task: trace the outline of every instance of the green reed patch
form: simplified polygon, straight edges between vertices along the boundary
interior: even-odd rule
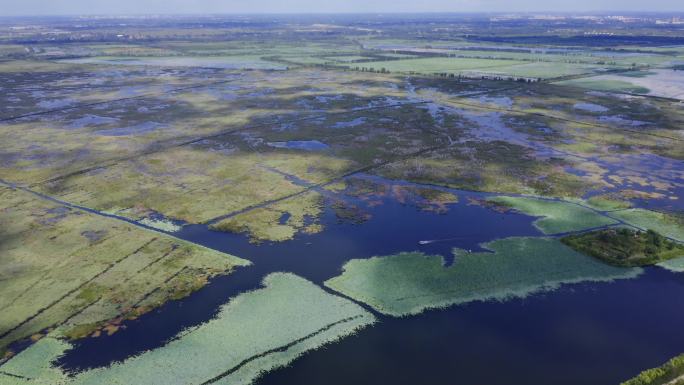
[[[684,243],[684,220],[681,216],[642,209],[629,209],[610,213],[611,216],[643,230],[653,230],[665,236]]]
[[[678,258],[672,259],[658,263],[657,266],[664,268],[673,272],[679,273],[684,272],[684,257],[680,258]]]
[[[460,250],[455,250],[456,261],[452,266],[445,267],[442,257],[425,255],[419,252],[406,253],[363,260],[352,260],[345,265],[343,274],[325,282],[326,286],[354,299],[365,303],[382,313],[394,316],[403,316],[417,314],[429,308],[441,308],[475,301],[500,300],[526,296],[536,292],[552,290],[561,285],[586,281],[601,282],[634,277],[641,273],[640,268],[630,269],[613,267],[576,252],[553,238],[506,238],[483,245],[492,252],[466,253]]]
[[[183,331],[166,345],[104,368],[95,369],[69,377],[44,364],[63,354],[64,346],[56,352],[51,338],[37,343],[1,367],[0,371],[33,379],[25,384],[128,384],[249,384],[265,371],[286,365],[303,353],[339,339],[375,322],[375,317],[351,301],[327,293],[312,283],[289,273],[274,273],[264,279],[264,288],[239,295],[222,307],[215,318],[197,327]]]
[[[552,200],[522,197],[501,197],[490,198],[490,201],[516,210],[531,216],[541,217],[533,223],[539,230],[546,234],[555,234],[579,231],[617,224],[616,220],[605,216],[579,204],[557,200]]]

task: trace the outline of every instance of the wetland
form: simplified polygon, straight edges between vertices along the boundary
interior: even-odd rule
[[[124,26],[119,19],[42,19],[20,29],[15,19],[0,19],[0,365],[0,384],[258,384],[438,383],[489,384],[662,384],[681,380],[684,337],[684,152],[683,72],[676,65],[684,56],[677,26],[653,28],[650,16],[639,19],[639,45],[622,35],[615,19],[601,18],[618,49],[577,37],[538,36],[539,30],[565,31],[561,23],[531,18],[515,23],[483,16],[325,16],[280,16],[270,19],[259,16],[131,19]],[[596,28],[591,19],[572,19],[581,32]]]

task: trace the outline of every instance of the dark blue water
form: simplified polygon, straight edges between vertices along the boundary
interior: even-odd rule
[[[568,286],[550,293],[502,303],[476,303],[402,319],[382,318],[382,322],[353,336],[301,357],[290,366],[265,375],[257,385],[310,384],[343,385],[412,384],[521,385],[616,385],[647,368],[657,366],[684,351],[684,335],[681,331],[684,320],[684,275],[677,275],[652,267],[641,278],[605,284],[583,284]]]
[[[252,261],[252,266],[238,269],[230,275],[216,278],[207,286],[184,300],[170,302],[157,310],[125,323],[125,329],[110,336],[104,336],[77,341],[75,348],[59,361],[66,370],[77,370],[102,366],[152,348],[158,347],[184,329],[211,319],[222,305],[239,293],[258,288],[262,279],[271,272],[292,272],[318,284],[341,273],[341,267],[350,259],[392,254],[397,252],[418,250],[433,254],[442,254],[449,263],[453,246],[478,251],[480,243],[506,236],[540,235],[531,223],[535,219],[523,215],[498,213],[480,206],[468,205],[463,195],[460,203],[452,205],[447,213],[439,214],[423,211],[409,205],[401,204],[390,198],[382,198],[383,204],[370,208],[371,218],[362,225],[340,222],[331,210],[325,212],[323,221],[327,229],[319,234],[299,236],[292,241],[257,245],[250,243],[245,236],[211,231],[202,225],[187,226],[175,236],[218,250],[233,254]],[[449,239],[420,246],[419,240]]]
[[[684,350],[684,333],[680,333],[684,318],[684,276],[653,268],[640,278],[612,283],[571,285],[556,291],[522,300],[480,303],[427,312],[418,316],[399,319],[379,316],[381,322],[337,343],[303,356],[291,366],[266,375],[257,384],[368,384],[389,383],[452,384],[602,384],[616,384],[646,368],[658,365]],[[113,335],[81,340],[59,363],[69,371],[102,366],[163,344],[182,330],[211,319],[222,305],[239,293],[259,287],[262,278],[274,271],[292,272],[319,284],[339,273],[347,260],[414,250],[450,257],[452,247],[479,250],[479,243],[507,236],[541,235],[531,224],[533,218],[513,213],[504,214],[467,203],[467,196],[478,198],[481,194],[459,192],[460,203],[451,205],[448,213],[436,214],[384,197],[381,205],[367,209],[372,217],[363,224],[341,223],[331,210],[326,211],[323,220],[327,230],[319,234],[299,236],[294,241],[253,245],[244,236],[207,231],[206,226],[188,226],[176,236],[251,260],[253,265],[212,281],[209,285],[181,301],[174,301],[125,325],[125,329]],[[424,240],[444,240],[424,245],[418,243]]]

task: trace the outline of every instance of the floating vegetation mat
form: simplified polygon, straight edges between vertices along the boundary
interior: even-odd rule
[[[179,225],[170,220],[166,219],[160,219],[144,218],[138,222],[146,226],[163,231],[170,232],[179,232],[183,227]]]
[[[430,256],[417,252],[360,260],[352,260],[345,265],[343,274],[326,282],[326,286],[354,299],[365,303],[382,313],[394,316],[403,316],[417,314],[429,308],[438,308],[475,301],[500,300],[516,297],[523,297],[536,292],[552,290],[563,284],[577,283],[586,281],[601,282],[635,277],[642,272],[639,268],[629,269],[613,267],[576,252],[553,238],[506,238],[482,245],[493,252],[466,253],[455,249],[456,260],[452,266],[445,267],[442,256]]]
[[[664,268],[673,272],[678,272],[676,273],[684,272],[684,256],[680,258],[673,259],[659,263],[659,264],[656,265]]]
[[[330,294],[300,277],[286,273],[274,273],[264,279],[264,288],[239,295],[221,308],[215,319],[180,333],[166,345],[104,368],[93,369],[70,377],[46,364],[63,354],[68,345],[51,338],[41,340],[0,367],[0,383],[6,380],[26,384],[144,384],[148,385],[201,384],[249,384],[266,371],[286,365],[303,353],[339,339],[375,322],[374,316],[350,301]]]
[[[617,224],[617,221],[578,204],[564,201],[521,197],[496,197],[489,200],[492,202],[509,207],[528,215],[542,217],[533,223],[539,230],[546,234],[557,234],[584,230]]]
[[[613,212],[610,215],[642,230],[653,230],[665,236],[684,243],[684,218],[664,213],[641,209],[629,209]]]

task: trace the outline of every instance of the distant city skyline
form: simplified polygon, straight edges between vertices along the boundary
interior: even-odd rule
[[[552,4],[548,1],[532,0],[411,0],[366,0],[330,1],[326,2],[309,0],[253,0],[248,2],[232,0],[50,0],[0,0],[0,16],[35,15],[113,14],[171,14],[214,13],[218,14],[261,13],[384,13],[407,12],[590,12],[613,11],[635,12],[639,11],[652,12],[684,12],[684,0],[654,0],[646,2],[642,0],[591,0],[557,1]]]

